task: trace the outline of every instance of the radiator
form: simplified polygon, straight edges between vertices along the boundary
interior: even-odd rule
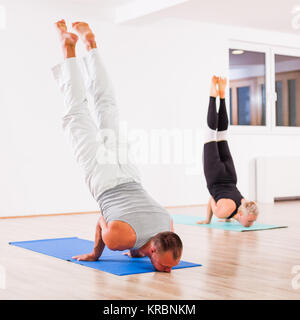
[[[260,157],[256,159],[256,198],[258,202],[265,203],[272,203],[275,201],[300,199],[300,157]]]

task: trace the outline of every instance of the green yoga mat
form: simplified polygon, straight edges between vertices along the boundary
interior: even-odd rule
[[[180,214],[175,214],[173,215],[172,215],[174,223],[176,224],[180,224],[196,226],[203,228],[220,229],[224,230],[241,232],[250,231],[267,230],[272,229],[283,228],[287,228],[287,226],[276,225],[260,224],[255,222],[252,227],[244,227],[239,223],[237,221],[229,222],[219,222],[217,218],[213,218],[210,224],[197,224],[197,221],[205,220],[205,218],[203,217],[191,216]]]

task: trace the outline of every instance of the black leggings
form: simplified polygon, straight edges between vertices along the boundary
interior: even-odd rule
[[[211,130],[216,130],[216,140],[204,144],[203,161],[204,159],[204,173],[206,178],[207,184],[209,188],[216,184],[237,184],[237,177],[235,168],[228,144],[227,140],[218,141],[218,132],[223,133],[228,129],[228,119],[225,101],[225,99],[220,99],[220,104],[219,113],[217,113],[216,102],[216,98],[210,97],[210,101],[208,110],[207,121],[208,125]]]

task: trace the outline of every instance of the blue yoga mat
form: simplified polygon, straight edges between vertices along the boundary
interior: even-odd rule
[[[205,218],[201,217],[184,215],[182,214],[176,214],[172,215],[174,223],[178,224],[191,225],[206,228],[219,229],[231,231],[236,231],[240,232],[251,231],[264,230],[281,228],[285,228],[288,226],[271,225],[255,223],[250,227],[245,227],[236,221],[230,222],[220,222],[218,221],[219,219],[213,217],[211,223],[209,224],[197,224],[197,221],[205,220]]]
[[[122,253],[129,250],[121,251],[111,251],[106,246],[100,259],[100,260],[93,262],[83,261],[79,261],[72,259],[72,256],[88,253],[93,251],[94,245],[93,241],[73,237],[71,238],[67,238],[49,239],[18,242],[10,242],[10,244],[16,246],[57,258],[92,268],[107,272],[112,274],[121,276],[126,275],[152,272],[156,272],[149,259],[148,257],[140,258],[131,258],[122,254]],[[180,263],[172,269],[177,269],[201,266],[200,264],[190,263],[191,262],[180,261]]]

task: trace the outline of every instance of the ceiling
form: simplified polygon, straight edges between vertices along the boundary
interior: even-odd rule
[[[90,4],[91,6],[91,4],[103,7],[115,7],[117,6],[126,4],[131,2],[133,0],[68,0],[75,3]]]
[[[295,7],[300,7],[300,0],[286,0],[282,1],[266,0],[253,0],[249,1],[233,0],[189,0],[182,4],[151,14],[152,17],[172,17],[198,21],[245,27],[255,28],[296,34],[300,34],[300,10],[299,13],[299,19],[295,18],[297,14],[292,12]],[[96,5],[105,5],[116,6],[132,2],[132,0],[71,0],[80,3],[86,3],[87,1]],[[294,18],[299,25],[299,29],[294,29],[292,23]]]
[[[233,0],[216,0],[212,1],[208,0],[190,0],[185,3],[161,12],[160,15],[169,16],[192,20],[245,27],[249,27],[296,34],[300,34],[300,29],[294,29],[292,25],[292,21],[296,14],[291,13],[295,7],[300,7],[300,0],[286,0],[282,1],[264,0],[253,0],[249,1]],[[299,19],[296,20],[300,26],[300,11],[299,14]]]
[[[157,12],[149,14],[138,19],[138,21],[148,21],[148,19],[173,18],[178,18],[204,22],[221,24],[244,27],[256,28],[265,30],[276,31],[300,35],[300,10],[297,14],[292,12],[295,7],[300,7],[300,0],[286,0],[282,1],[266,0],[253,0],[249,1],[235,0],[187,0],[183,3],[161,10],[165,3],[172,5],[172,0],[141,0],[37,0],[25,0],[29,3],[42,3],[54,5],[61,3],[69,4],[71,3],[88,6],[89,11],[93,12],[93,15],[102,8],[115,9],[123,5],[132,3],[131,11],[139,11],[146,4],[156,4],[158,9],[160,3],[161,5]],[[24,0],[2,0],[3,3],[11,3],[24,2]],[[293,19],[299,26],[298,30],[292,25]]]

